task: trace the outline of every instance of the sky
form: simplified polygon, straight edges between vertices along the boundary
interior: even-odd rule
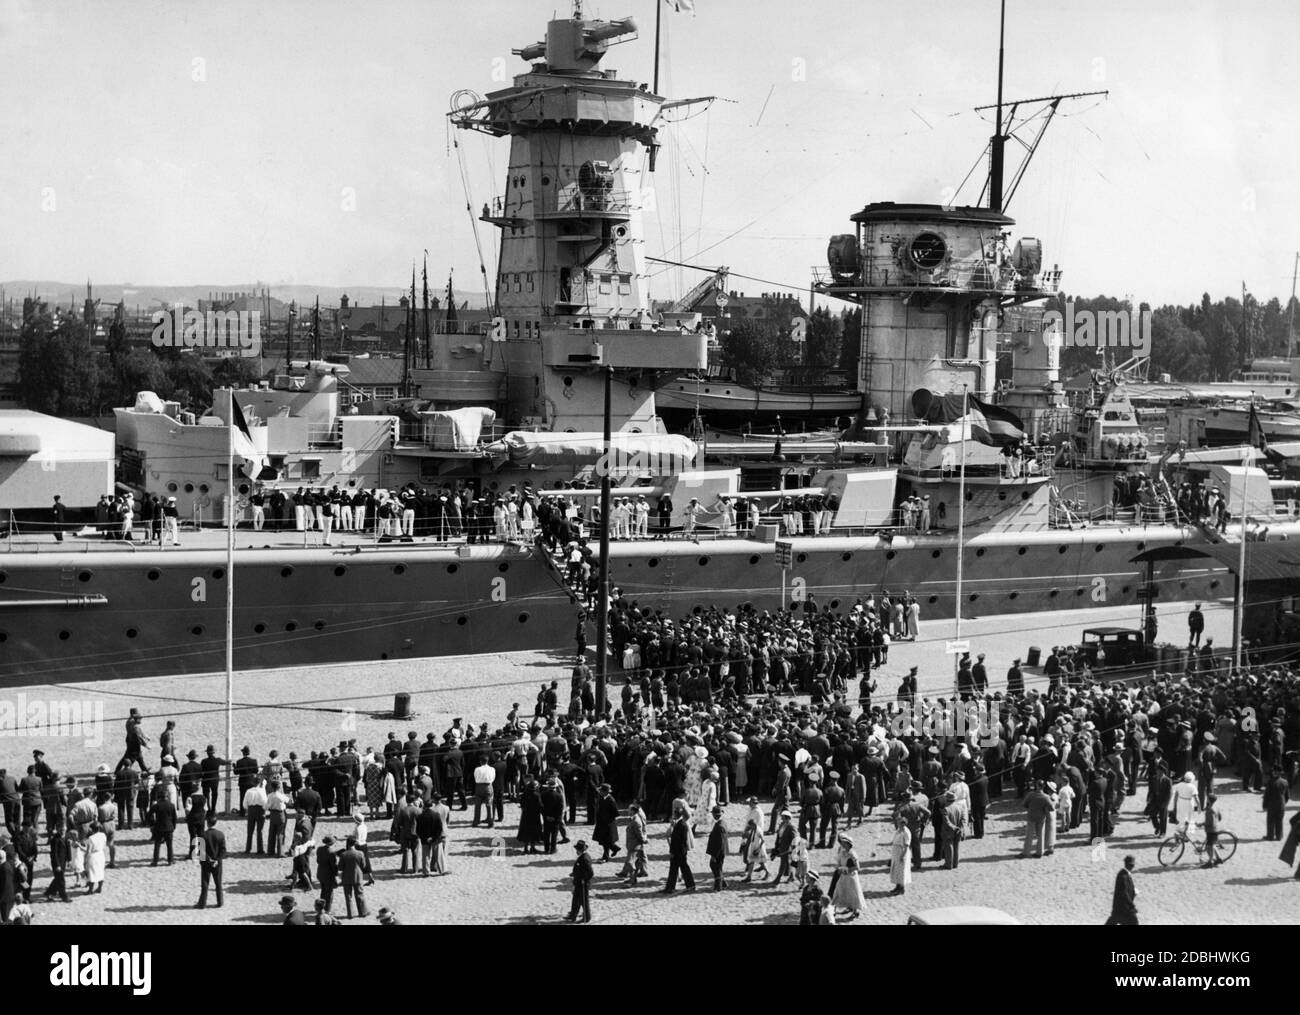
[[[433,278],[455,268],[458,289],[473,290],[479,266],[474,226],[492,271],[496,231],[472,221],[445,115],[456,90],[491,91],[527,66],[509,51],[542,39],[546,20],[572,0],[113,0],[0,0],[0,223],[0,279],[85,279],[155,285],[236,284],[400,285],[426,249]],[[1299,160],[1300,5],[1291,0],[1007,1],[1006,99],[1107,89],[1109,96],[1064,103],[1009,208],[1017,235],[1038,237],[1068,292],[1182,303],[1239,294],[1243,280],[1259,299],[1289,296],[1300,222],[1294,179]],[[756,277],[730,286],[746,292],[805,288],[830,235],[852,230],[848,217],[870,201],[949,201],[978,199],[992,114],[972,112],[995,99],[998,35],[997,0],[903,4],[869,0],[696,0],[695,16],[664,7],[661,91],[671,97],[718,96],[709,110],[664,128],[646,252]],[[612,49],[603,64],[639,81],[651,81],[656,0],[585,0],[586,17],[637,17],[640,38]],[[470,207],[477,209],[502,188],[508,142],[461,131]],[[694,270],[654,268],[652,296],[674,297],[701,277]]]

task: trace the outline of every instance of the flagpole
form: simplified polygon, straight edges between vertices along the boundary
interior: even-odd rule
[[[228,414],[228,465],[226,593],[225,662],[226,667],[225,682],[226,735],[225,760],[225,810],[227,814],[232,813],[232,778],[231,759],[233,752],[233,616],[234,594],[234,521],[236,490],[234,468],[235,392],[232,387],[229,391],[230,403]]]
[[[958,546],[956,580],[955,621],[954,639],[959,641],[961,637],[963,583],[964,569],[963,565],[964,549],[964,517],[967,437],[970,431],[968,396],[968,385],[963,385],[963,399],[961,456],[959,480],[958,531]],[[956,685],[960,656],[954,652],[954,679]]]
[[[1252,448],[1248,445],[1243,453],[1242,496],[1240,527],[1240,541],[1238,570],[1234,603],[1234,647],[1235,669],[1240,671],[1242,667],[1242,629],[1244,606],[1244,594],[1246,559],[1247,469],[1253,457]]]
[[[653,79],[652,94],[659,95],[659,90],[660,45],[662,10],[666,0],[656,0],[656,10]]]

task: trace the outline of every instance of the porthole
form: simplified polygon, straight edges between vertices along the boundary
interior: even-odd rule
[[[406,572],[406,564],[397,564],[392,568],[394,575],[404,575]]]
[[[544,186],[549,186],[551,182],[550,176],[543,175],[541,178],[541,184]]]
[[[194,485],[191,483],[186,483],[184,486],[184,492],[189,494],[194,492]]]
[[[518,622],[522,624],[528,622],[530,615],[528,612],[523,612],[518,615]]]
[[[223,579],[225,576],[225,570],[222,568],[216,568],[211,573],[213,579],[218,581]]]
[[[1025,491],[1020,494],[1022,501],[1026,501],[1029,499],[1030,495],[1028,491]]]
[[[508,562],[503,562],[498,565],[498,572],[504,573],[508,571],[510,566]]]
[[[174,481],[166,483],[166,488],[169,493],[176,493],[178,490],[178,486]]]
[[[1064,545],[1058,546],[1058,553],[1064,555],[1068,550],[1068,546]]]
[[[253,629],[255,634],[259,635],[265,633],[266,629],[265,623],[258,622],[260,623],[255,624]]]
[[[701,556],[698,560],[699,566],[706,566],[709,562],[709,556]]]
[[[323,620],[318,620],[314,622],[313,626],[316,631],[323,631],[326,625]]]
[[[1054,588],[1050,590],[1049,594],[1049,598],[1054,598],[1058,596],[1059,590]]]
[[[6,642],[8,638],[8,632],[0,631],[0,643]]]
[[[199,485],[199,489],[200,493],[205,494],[209,493],[210,487],[205,483]]]
[[[975,557],[979,558],[984,556],[986,551],[985,548],[981,547],[976,550]]]
[[[138,630],[133,627],[126,630],[125,634],[128,639],[135,639],[138,635]]]
[[[703,612],[703,608],[698,605],[692,608],[692,614],[699,617]]]
[[[337,565],[333,570],[333,574],[337,577],[343,577],[347,572],[347,567],[344,565]]]
[[[659,558],[653,557],[648,560],[647,564],[649,568],[654,568],[658,567],[659,563]]]
[[[1146,545],[1145,541],[1140,541],[1137,545],[1137,549],[1140,551],[1144,551],[1146,549]]]
[[[1127,585],[1123,586],[1121,591],[1123,595],[1127,595],[1131,592],[1131,587]]]
[[[465,626],[468,622],[468,617],[463,615],[462,615],[457,618],[457,622],[458,626]]]
[[[1075,592],[1076,597],[1081,596],[1087,591],[1083,588],[1077,588]]]
[[[1008,595],[1009,600],[1017,600],[1019,593],[1017,592],[1012,592]]]
[[[1188,583],[1184,580],[1180,582],[1180,589],[1186,590]]]
[[[1018,548],[1017,552],[1019,556],[1024,556],[1027,552],[1027,547],[1023,546]]]
[[[998,492],[997,499],[1000,501],[1006,501],[1006,495],[1005,491]],[[969,493],[968,498],[969,500]]]
[[[458,569],[458,565],[454,563],[446,565],[446,573],[450,575],[457,573]]]
[[[0,571],[0,584],[3,584],[7,579],[7,575],[4,571]]]
[[[852,553],[847,551],[842,553],[841,558],[843,562],[848,562],[852,560]]]
[[[150,569],[147,573],[148,580],[153,581],[159,580],[161,576],[161,571],[155,568],[156,569]]]
[[[796,557],[796,562],[801,563],[806,562],[807,558],[806,553],[799,553]]]
[[[759,555],[755,554],[750,554],[749,561],[750,565],[755,565],[759,563],[761,559]]]
[[[298,624],[294,621],[288,621],[284,626],[284,630],[289,633],[296,631]]]
[[[941,556],[941,550],[937,549],[932,551],[931,555],[933,559],[939,559]]]
[[[840,604],[840,600],[836,599],[832,600],[830,605],[832,610],[839,608]]]
[[[66,630],[61,630],[58,635],[58,637],[61,641],[65,641],[69,640],[71,636],[70,631]]]
[[[247,483],[241,483],[238,487],[238,493],[242,496],[247,496],[251,490]],[[353,481],[349,481],[349,486],[353,485]]]
[[[292,566],[286,566],[288,565],[282,567],[280,573],[282,578],[286,578],[291,576],[293,574],[294,570]]]
[[[89,570],[80,570],[77,576],[79,581],[83,583],[89,582],[93,576],[93,573]]]
[[[892,561],[896,556],[896,551],[890,550],[885,555],[887,561]]]
[[[621,238],[627,235],[627,227],[619,225],[615,231],[617,236]]]
[[[932,605],[936,604],[938,601],[938,595],[930,595],[928,599],[929,604]]]
[[[968,490],[965,495],[965,499],[968,503],[973,500],[973,491]]]
[[[1095,545],[1095,553],[1101,553],[1105,548],[1105,543],[1100,543]]]
[[[567,388],[572,387],[574,383],[574,377],[566,375],[562,379],[563,385]]]
[[[1209,587],[1212,590],[1217,589],[1221,582],[1217,579],[1210,580]]]
[[[190,629],[193,636],[197,637],[202,636],[204,632],[204,628],[200,625],[195,625]]]
[[[979,593],[971,593],[968,597],[968,601],[972,602],[976,601],[979,597]]]

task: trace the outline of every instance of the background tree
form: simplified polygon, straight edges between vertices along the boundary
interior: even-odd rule
[[[91,416],[98,409],[98,360],[83,322],[75,315],[57,312],[51,314],[43,303],[27,312],[21,330],[17,379],[24,405],[31,410],[64,417]]]
[[[776,328],[767,322],[743,320],[735,323],[719,337],[723,363],[732,369],[739,383],[751,386],[761,385],[779,366],[789,362],[791,358],[786,347],[789,343]]]

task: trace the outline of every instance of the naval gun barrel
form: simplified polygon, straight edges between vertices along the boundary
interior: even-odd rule
[[[600,42],[636,32],[638,27],[634,18],[628,17],[612,21],[592,23],[590,27],[584,27],[584,32],[589,42]]]

